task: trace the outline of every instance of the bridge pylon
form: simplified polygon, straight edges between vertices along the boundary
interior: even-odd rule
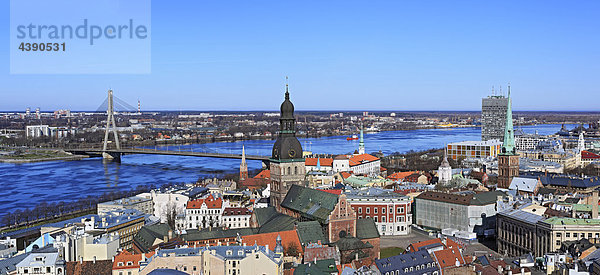
[[[103,144],[102,155],[105,160],[109,160],[120,161],[120,153],[109,152],[107,151],[108,147],[109,139],[109,132],[113,131],[112,132],[114,136],[115,144],[117,150],[121,149],[118,135],[117,128],[114,116],[114,110],[113,93],[112,89],[108,89],[108,96],[107,121],[105,130],[105,134]]]

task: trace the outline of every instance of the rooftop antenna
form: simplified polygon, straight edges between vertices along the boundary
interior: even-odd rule
[[[499,89],[500,96],[504,96],[504,95],[502,91],[502,87],[500,84],[500,91]]]
[[[495,96],[495,92],[493,84],[492,87],[492,96]]]

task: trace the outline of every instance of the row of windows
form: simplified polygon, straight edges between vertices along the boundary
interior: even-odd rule
[[[413,268],[414,267],[404,268],[404,273],[406,273],[420,270],[426,268],[424,264],[420,265],[418,265]],[[397,275],[401,274],[399,269],[395,271],[387,272],[386,271],[385,275]],[[435,267],[435,263],[428,263],[427,266],[427,268]],[[435,271],[431,274],[436,275],[439,273],[436,271]]]
[[[370,215],[371,207],[353,206],[354,209],[360,214],[362,214],[363,208],[365,208],[365,213]],[[386,213],[386,208],[384,207],[373,207],[373,212],[374,214],[378,214],[379,208],[381,208],[381,213],[384,214]],[[398,207],[397,209],[397,213],[400,214],[404,213],[404,207]],[[393,212],[393,208],[391,206],[390,208],[390,212]]]

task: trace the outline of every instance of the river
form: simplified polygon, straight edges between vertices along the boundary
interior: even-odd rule
[[[41,202],[71,201],[90,195],[98,195],[111,190],[128,189],[139,185],[154,184],[158,186],[171,182],[194,182],[200,177],[211,176],[239,171],[239,160],[173,156],[145,155],[128,155],[123,157],[121,163],[105,163],[99,158],[86,159],[78,161],[57,161],[17,164],[0,163],[0,183],[3,191],[0,197],[0,216],[17,209],[31,208]],[[434,148],[441,148],[447,143],[468,140],[480,140],[480,128],[453,128],[449,129],[431,129],[400,131],[392,131],[369,134],[365,134],[365,147],[367,152],[381,151],[386,155],[395,152],[419,151]],[[242,144],[246,149],[246,154],[259,155],[270,155],[274,140],[248,140],[247,141],[225,142],[176,146],[164,146],[160,149],[205,151],[225,153],[241,153]],[[354,152],[358,147],[358,140],[347,141],[345,135],[319,138],[299,138],[304,149],[321,154],[340,154]],[[521,127],[527,133],[552,134],[558,131],[562,125],[538,125]],[[262,165],[260,161],[248,161],[249,169],[259,169]]]

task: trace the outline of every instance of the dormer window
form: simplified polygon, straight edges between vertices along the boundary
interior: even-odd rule
[[[132,261],[128,261],[126,265],[128,266],[132,266],[133,264],[133,262]]]

